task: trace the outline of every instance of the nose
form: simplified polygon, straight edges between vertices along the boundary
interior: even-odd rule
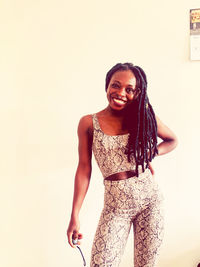
[[[126,88],[124,87],[122,87],[118,92],[120,96],[126,96]]]

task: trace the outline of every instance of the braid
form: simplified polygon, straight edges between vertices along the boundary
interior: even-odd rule
[[[135,66],[130,63],[123,63],[125,64],[118,63],[107,73],[106,80],[106,91],[110,80],[112,76],[116,71],[131,70],[136,78],[136,90],[139,94],[127,108],[125,121],[124,123],[128,129],[130,133],[126,149],[129,163],[134,155],[136,166],[136,172],[137,178],[139,174],[138,168],[141,164],[143,173],[145,169],[148,168],[149,164],[158,152],[157,147],[157,124],[154,111],[149,101],[147,94],[147,81],[145,72],[139,66]]]

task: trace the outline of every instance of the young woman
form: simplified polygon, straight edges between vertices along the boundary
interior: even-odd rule
[[[79,212],[81,207],[89,185],[91,174],[91,157],[93,152],[103,176],[105,189],[104,200],[104,205],[94,239],[93,243],[90,267],[118,267],[120,262],[131,227],[133,224],[134,232],[134,267],[154,267],[163,237],[163,219],[162,206],[163,198],[156,181],[153,175],[154,171],[151,164],[153,158],[167,153],[174,149],[177,144],[177,139],[174,133],[155,115],[147,95],[147,81],[145,73],[141,68],[130,63],[118,63],[107,73],[105,89],[107,93],[108,105],[105,109],[94,114],[85,116],[81,118],[78,128],[79,144],[79,161],[75,179],[74,196],[71,217],[67,232],[68,240],[69,244],[73,247],[72,239],[81,239],[83,235],[79,233],[80,224],[79,221]],[[163,139],[161,143],[157,145],[157,136]]]

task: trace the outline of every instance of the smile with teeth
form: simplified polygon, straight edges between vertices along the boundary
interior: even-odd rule
[[[113,101],[118,104],[123,105],[127,102],[123,100],[118,98],[113,97]]]

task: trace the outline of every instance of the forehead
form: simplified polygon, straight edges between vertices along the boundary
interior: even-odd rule
[[[131,70],[128,70],[124,71],[118,71],[113,74],[111,78],[112,83],[113,81],[117,81],[124,84],[128,84],[135,85],[136,81],[136,77],[135,76]]]

